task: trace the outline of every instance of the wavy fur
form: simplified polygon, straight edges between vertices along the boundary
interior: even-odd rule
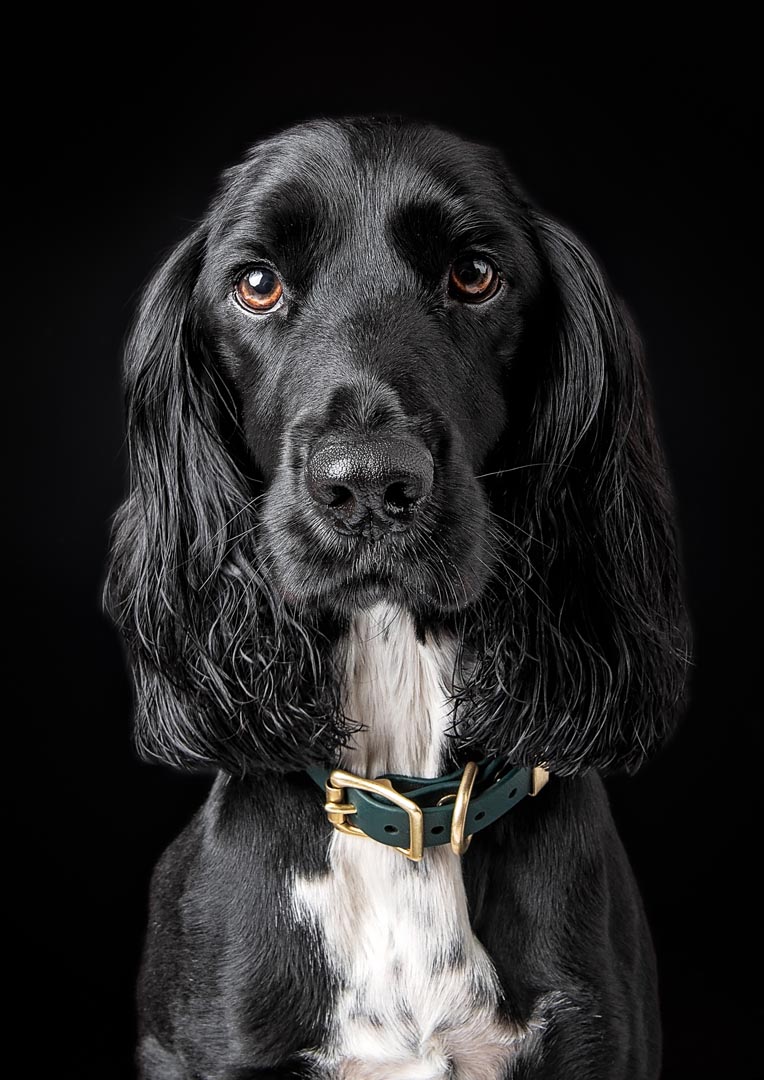
[[[584,769],[635,771],[670,731],[684,700],[688,646],[669,484],[652,417],[640,342],[590,253],[569,231],[539,213],[532,218],[546,266],[545,331],[541,350],[533,346],[514,382],[520,384],[519,439],[498,457],[486,480],[495,517],[495,535],[500,567],[483,600],[465,611],[459,627],[463,650],[457,680],[462,722],[457,729],[459,741],[522,764],[546,763],[553,772],[566,776]]]
[[[146,291],[124,358],[131,492],[116,518],[112,563],[106,591],[108,609],[124,635],[132,661],[136,707],[136,742],[141,753],[181,767],[219,767],[236,776],[258,768],[293,769],[330,758],[348,730],[339,719],[337,681],[320,619],[297,621],[274,593],[260,567],[257,503],[263,484],[247,473],[237,451],[236,408],[223,378],[206,351],[193,311],[193,294],[205,242],[205,229],[200,228],[174,251]]]

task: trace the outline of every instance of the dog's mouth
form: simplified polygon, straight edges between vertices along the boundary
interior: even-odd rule
[[[488,515],[484,500],[477,495],[468,500],[463,490],[459,506],[443,505],[436,492],[415,520],[403,523],[400,527],[383,525],[371,515],[350,530],[308,511],[303,503],[272,492],[265,500],[263,526],[264,565],[275,590],[293,609],[328,608],[345,616],[383,601],[429,616],[445,615],[465,608],[480,596],[491,573],[493,560],[485,540],[485,526]],[[449,515],[448,525],[442,518]]]
[[[442,614],[462,609],[480,595],[482,582],[462,579],[455,582],[418,567],[411,567],[400,564],[395,569],[381,566],[376,570],[357,570],[352,565],[315,577],[304,576],[298,580],[296,574],[281,575],[278,580],[278,587],[285,601],[294,608],[327,607],[339,613],[348,615],[359,609],[366,609],[382,601],[409,609],[417,613]]]
[[[294,609],[309,606],[328,607],[344,615],[356,610],[369,608],[382,601],[402,603],[406,600],[418,607],[426,605],[430,599],[422,587],[412,588],[413,583],[397,581],[390,574],[383,572],[376,573],[370,572],[356,575],[336,574],[329,580],[325,580],[318,586],[310,584],[297,590],[284,586],[282,596]]]

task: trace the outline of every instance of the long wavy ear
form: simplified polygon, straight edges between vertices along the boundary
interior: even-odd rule
[[[495,516],[500,571],[483,605],[467,614],[462,631],[466,645],[459,695],[462,738],[491,754],[505,754],[520,764],[545,763],[562,776],[590,768],[634,771],[670,729],[683,699],[688,651],[669,486],[653,422],[639,342],[624,312],[611,294],[593,258],[570,232],[534,211],[534,224],[547,280],[531,339],[508,383],[512,437],[502,449],[495,473],[485,481]]]
[[[246,456],[238,453],[236,404],[205,343],[195,312],[194,291],[205,248],[205,229],[201,226],[173,252],[146,290],[125,355],[125,377],[131,490],[115,521],[112,556],[106,587],[106,607],[126,638],[134,676],[137,744],[141,753],[179,766],[218,766],[235,775],[262,767],[285,770],[331,758],[343,736],[334,680],[318,626],[308,632],[288,617],[259,570],[257,500],[260,483],[248,475]]]

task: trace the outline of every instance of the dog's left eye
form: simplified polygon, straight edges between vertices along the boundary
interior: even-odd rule
[[[235,293],[237,301],[248,310],[260,313],[264,313],[274,310],[283,301],[283,289],[279,276],[269,267],[261,265],[249,268],[236,284]]]
[[[500,282],[499,272],[491,260],[481,254],[471,253],[459,257],[451,266],[448,285],[449,295],[454,299],[468,303],[478,303],[488,299],[497,292]]]

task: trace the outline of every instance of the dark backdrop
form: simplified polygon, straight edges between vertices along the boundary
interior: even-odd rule
[[[377,39],[377,26],[294,53],[290,11],[230,8],[227,45],[202,32],[157,45],[150,25],[137,32],[116,23],[108,43],[91,41],[94,26],[42,25],[9,45],[27,70],[5,97],[18,146],[6,169],[17,189],[10,202],[11,271],[20,296],[10,307],[19,330],[5,359],[13,547],[6,569],[19,608],[9,618],[17,651],[8,678],[13,708],[5,729],[17,736],[6,763],[8,868],[22,867],[22,912],[7,924],[9,955],[22,960],[18,1002],[37,1033],[24,1037],[28,1076],[130,1077],[133,1031],[132,997],[151,865],[203,796],[207,782],[137,762],[130,746],[130,698],[120,645],[98,609],[110,519],[125,488],[119,368],[121,344],[140,288],[160,257],[203,212],[221,170],[263,133],[317,113],[403,112],[501,145],[530,194],[587,240],[626,299],[646,341],[658,417],[675,485],[696,644],[693,702],[677,739],[637,779],[611,783],[616,816],[643,890],[660,957],[666,1045],[665,1078],[753,1077],[758,1072],[762,981],[754,966],[760,916],[755,847],[759,829],[753,693],[760,666],[757,637],[754,424],[759,418],[759,252],[752,235],[758,207],[752,160],[759,135],[753,69],[743,50],[710,38],[699,48],[622,52],[623,40],[596,56],[550,55],[545,43],[491,50],[492,29],[467,39],[457,23],[450,35]],[[8,845],[19,831],[24,838],[17,857]]]

